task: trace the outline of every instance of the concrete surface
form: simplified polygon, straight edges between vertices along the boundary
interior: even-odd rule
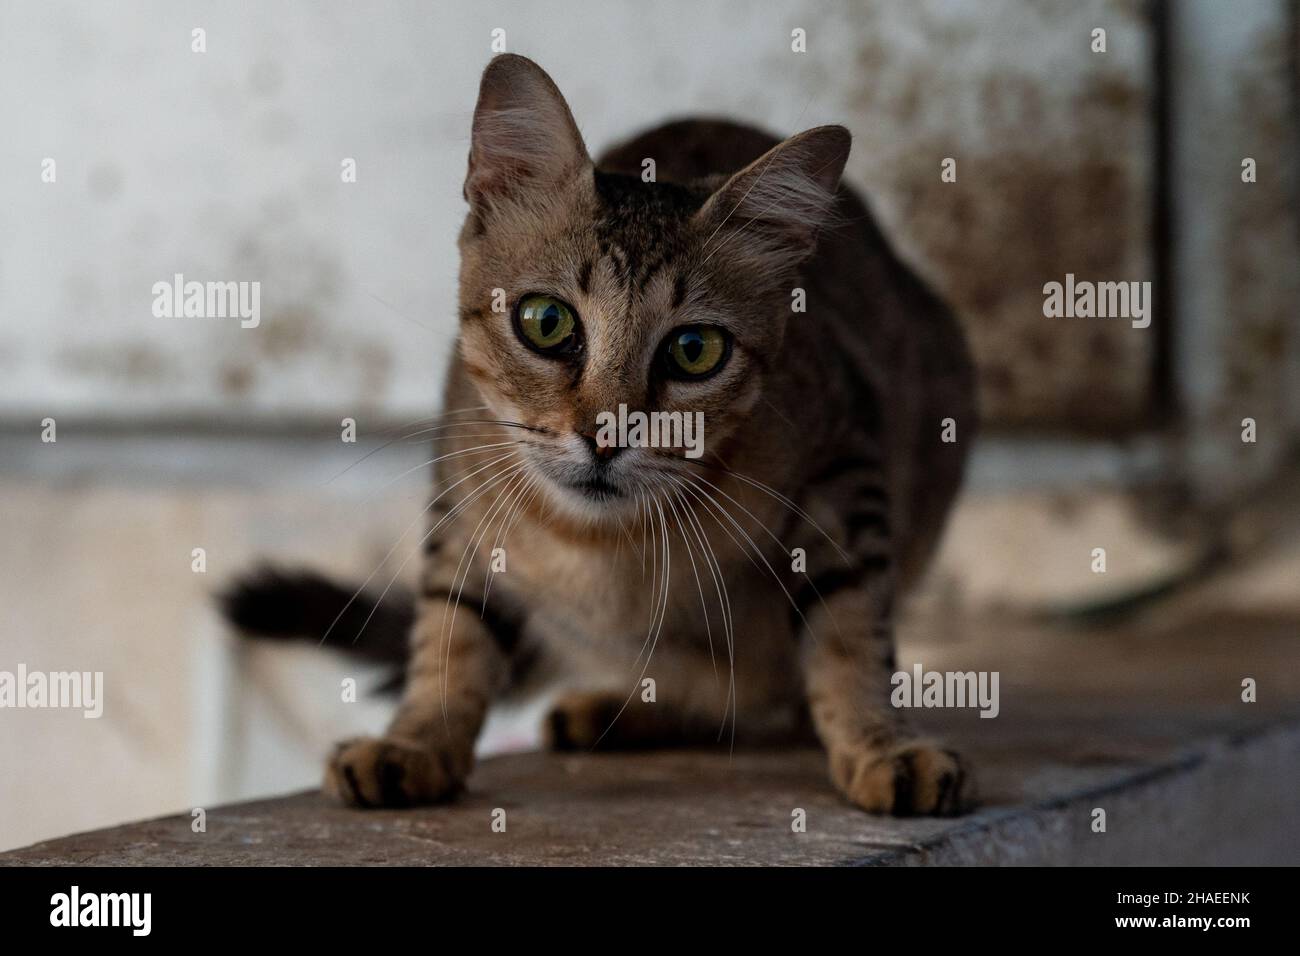
[[[918,723],[965,750],[977,766],[983,799],[978,811],[962,818],[897,820],[867,817],[838,798],[827,783],[821,754],[814,750],[727,751],[723,748],[638,754],[516,755],[483,761],[466,795],[454,805],[405,811],[360,812],[333,806],[315,792],[206,809],[206,832],[194,833],[191,812],[36,844],[1,856],[3,864],[365,865],[370,864],[1212,864],[1300,864],[1300,668],[1296,668],[1295,618],[1212,617],[1186,603],[1123,632],[1050,634],[1039,628],[974,634],[960,642],[908,649],[931,670],[997,665],[1002,675],[1000,715],[985,721],[973,711],[925,711]],[[1260,703],[1240,701],[1242,675],[1258,678]],[[792,813],[806,811],[807,832],[792,832]],[[1106,832],[1092,831],[1096,809],[1106,811]],[[491,829],[496,811],[504,811],[505,832]],[[1198,616],[1200,630],[1186,630],[1184,613]]]
[[[1078,864],[1295,864],[1300,861],[1297,780],[1300,770],[1300,724],[1201,739],[1154,756],[1134,756],[1148,741],[1126,731],[1123,755],[1103,744],[1085,760],[1066,766],[1044,753],[1034,762],[996,744],[973,747],[990,803],[973,815],[953,820],[889,820],[869,817],[840,801],[827,785],[821,752],[665,752],[636,755],[519,755],[485,760],[468,795],[452,806],[408,811],[362,812],[340,808],[313,792],[210,809],[204,833],[192,833],[190,813],[59,839],[0,856],[0,864],[43,865],[548,865],[817,864],[821,865]],[[1106,809],[1108,832],[1092,832],[1092,810]],[[791,831],[795,808],[806,810],[807,831]],[[504,810],[505,833],[491,830],[496,811]]]

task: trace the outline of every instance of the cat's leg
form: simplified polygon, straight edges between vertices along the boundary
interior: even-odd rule
[[[492,615],[480,615],[480,605],[462,594],[459,603],[447,594],[428,590],[420,602],[413,631],[411,656],[401,703],[383,738],[360,738],[340,743],[328,761],[324,788],[347,804],[362,807],[399,806],[439,801],[453,796],[460,790],[473,764],[474,746],[491,701],[506,679],[509,645]]]
[[[900,815],[947,815],[961,812],[972,800],[974,786],[966,765],[956,752],[911,734],[889,701],[894,661],[892,625],[889,620],[893,589],[885,567],[874,567],[869,559],[866,565],[825,576],[820,587],[820,598],[807,603],[801,637],[806,689],[811,717],[828,754],[831,780],[850,801],[870,812]]]

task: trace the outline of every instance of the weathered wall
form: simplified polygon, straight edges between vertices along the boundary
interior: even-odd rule
[[[1297,195],[1297,150],[1300,145],[1300,16],[1296,3],[1226,4],[1197,0],[1175,5],[1171,22],[1174,93],[1172,120],[1173,258],[1178,323],[1173,343],[1177,393],[1186,443],[1186,470],[1200,500],[1221,502],[1266,478],[1300,433],[1300,199]],[[1243,442],[1243,419],[1255,422],[1256,442]],[[1255,182],[1244,182],[1242,162],[1255,160]]]
[[[827,78],[853,76],[843,104],[858,137],[851,170],[872,189],[873,200],[904,250],[941,289],[966,321],[982,371],[982,403],[987,420],[1002,424],[1076,427],[1098,430],[1140,426],[1147,407],[1155,334],[1121,320],[1044,318],[1042,285],[1074,273],[1080,280],[1152,280],[1152,29],[1143,4],[1126,2],[873,4],[844,22],[845,54],[818,65]],[[940,163],[947,156],[957,160],[957,182],[941,182]],[[1092,29],[1106,30],[1106,53],[1090,50]]]
[[[503,27],[509,48],[537,57],[567,92],[593,149],[665,115],[722,112],[786,131],[825,122],[847,122],[858,138],[850,167],[905,250],[968,317],[985,370],[984,399],[991,419],[1014,423],[1133,424],[1144,409],[1153,336],[1115,321],[1043,319],[1041,286],[1069,271],[1090,278],[1141,279],[1150,277],[1150,29],[1141,4],[1129,0],[1037,3],[926,0],[918,3],[588,3],[389,5],[5,4],[0,10],[1,207],[7,212],[0,248],[0,415],[13,420],[48,415],[252,420],[413,417],[433,406],[451,333],[460,184],[477,75],[488,57],[491,29]],[[178,271],[190,278],[262,281],[262,325],[245,331],[229,320],[153,318],[151,286]],[[357,158],[358,183],[340,183],[341,158]],[[1107,53],[1090,52],[1090,30],[1107,29]],[[958,160],[957,183],[939,182],[944,157]],[[207,53],[189,50],[194,26],[207,29]],[[39,180],[44,157],[57,160],[57,184]],[[808,53],[790,52],[794,28],[807,30]]]

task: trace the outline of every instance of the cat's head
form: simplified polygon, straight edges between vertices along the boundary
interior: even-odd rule
[[[494,59],[484,73],[474,120],[465,195],[471,210],[461,234],[460,314],[462,363],[494,418],[519,423],[520,453],[551,503],[571,514],[598,521],[615,519],[668,486],[679,472],[699,467],[699,449],[608,446],[610,417],[626,412],[675,413],[703,423],[704,461],[738,438],[781,354],[798,266],[812,251],[817,231],[834,215],[835,191],[850,145],[843,127],[820,127],[789,138],[732,175],[676,184],[596,170],[562,94],[544,71],[526,58],[505,54]]]

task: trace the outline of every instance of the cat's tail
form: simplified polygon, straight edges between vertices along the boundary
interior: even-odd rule
[[[401,686],[408,650],[408,636],[414,617],[414,603],[410,595],[393,587],[382,599],[355,588],[339,584],[318,573],[304,569],[289,571],[267,565],[234,579],[217,597],[219,609],[228,622],[247,638],[308,641],[364,659],[389,665],[395,669],[394,679],[385,686]]]

